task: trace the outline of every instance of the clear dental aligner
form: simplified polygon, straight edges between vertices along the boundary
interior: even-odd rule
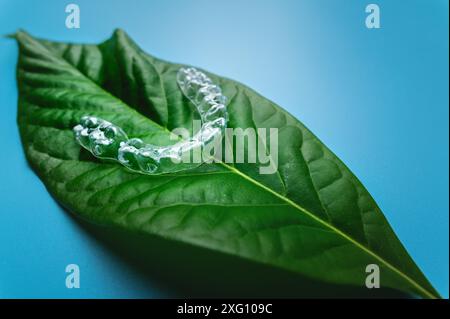
[[[213,142],[219,134],[223,135],[228,119],[226,105],[227,98],[221,93],[221,88],[213,83],[209,77],[194,68],[180,68],[177,74],[177,82],[182,92],[195,106],[201,117],[202,125],[199,131],[192,137],[169,146],[158,146],[144,143],[141,139],[135,138],[129,139],[125,132],[119,127],[105,120],[92,116],[84,116],[78,125],[73,128],[77,142],[98,158],[116,160],[131,170],[147,174],[160,174],[183,170],[182,166],[174,164],[181,161],[184,154],[194,149],[204,147]]]

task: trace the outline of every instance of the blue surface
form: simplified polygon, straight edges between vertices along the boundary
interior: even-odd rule
[[[65,1],[32,1],[0,0],[0,34],[8,34],[22,28],[34,35],[54,40],[97,43],[109,37],[115,27],[122,27],[147,52],[167,60],[197,65],[216,73],[239,80],[276,102],[302,121],[338,155],[362,181],[374,197],[412,256],[441,294],[448,298],[449,248],[449,208],[448,87],[449,83],[448,1],[375,1],[381,8],[381,30],[365,29],[365,6],[371,1],[222,1],[75,1],[81,8],[81,29],[65,29]],[[51,198],[38,178],[27,166],[20,144],[16,123],[17,90],[15,80],[16,46],[13,40],[0,39],[0,134],[3,149],[0,167],[0,297],[132,297],[162,297],[172,294],[162,285],[146,283],[123,262],[89,236]],[[65,265],[75,263],[81,267],[81,289],[65,289]]]

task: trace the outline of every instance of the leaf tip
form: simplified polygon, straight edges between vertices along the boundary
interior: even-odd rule
[[[119,28],[115,28],[113,32],[113,35],[116,36],[121,36],[125,34],[125,31],[123,29]]]
[[[2,38],[12,39],[16,39],[17,33],[18,32],[13,32],[15,33],[11,33],[2,35]]]
[[[11,33],[2,35],[3,38],[14,39],[18,40],[20,36],[28,33],[22,29],[19,29],[15,32]]]

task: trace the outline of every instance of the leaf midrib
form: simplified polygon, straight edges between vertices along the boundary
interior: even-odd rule
[[[362,250],[366,253],[375,258],[400,276],[411,284],[420,291],[426,296],[433,299],[439,298],[439,296],[435,296],[406,274],[390,263],[380,256],[369,249],[365,246],[361,244],[350,236],[334,226],[323,220],[288,198],[272,190],[271,189],[238,170],[226,164],[227,163],[220,162],[223,166],[227,168],[231,171],[254,184],[255,185],[274,195],[292,206],[316,221],[327,227]]]
[[[440,298],[440,295],[435,295],[424,288],[412,278],[371,250],[357,241],[347,234],[326,221],[318,217],[314,214],[283,195],[273,190],[249,176],[224,162],[215,162],[221,165],[233,173],[243,178],[284,201],[299,211],[333,231],[366,253],[379,261],[413,286],[425,296],[432,299]],[[109,96],[120,101],[124,106],[142,116],[137,110],[133,108],[123,101],[106,90],[75,67],[63,57],[56,56],[51,50],[39,42],[34,39],[32,40],[45,50],[51,53],[55,58],[60,59],[103,92]],[[151,120],[144,116],[151,123],[169,134],[173,134],[167,128]],[[161,75],[155,67],[156,72],[161,80]],[[212,160],[216,159],[211,157]]]

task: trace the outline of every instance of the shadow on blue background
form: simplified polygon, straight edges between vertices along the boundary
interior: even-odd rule
[[[364,25],[366,1],[199,1],[75,1],[81,8],[81,28],[68,30],[65,26],[65,1],[0,1],[0,34],[4,35],[23,28],[35,36],[62,41],[97,43],[110,36],[114,28],[121,27],[147,52],[170,61],[192,64],[245,83],[286,109],[304,123],[350,167],[372,194],[411,255],[441,294],[448,298],[449,247],[448,218],[448,154],[449,109],[448,88],[448,2],[444,0],[423,1],[375,1],[381,8],[381,30],[368,30]],[[20,144],[16,123],[17,90],[15,80],[16,46],[13,40],[0,39],[0,135],[3,148],[0,181],[1,206],[0,221],[0,297],[63,297],[127,297],[131,298],[172,296],[173,292],[162,283],[146,281],[126,263],[90,236],[55,203],[37,177],[27,166]],[[75,263],[81,267],[81,288],[68,290],[65,286],[65,265]]]

